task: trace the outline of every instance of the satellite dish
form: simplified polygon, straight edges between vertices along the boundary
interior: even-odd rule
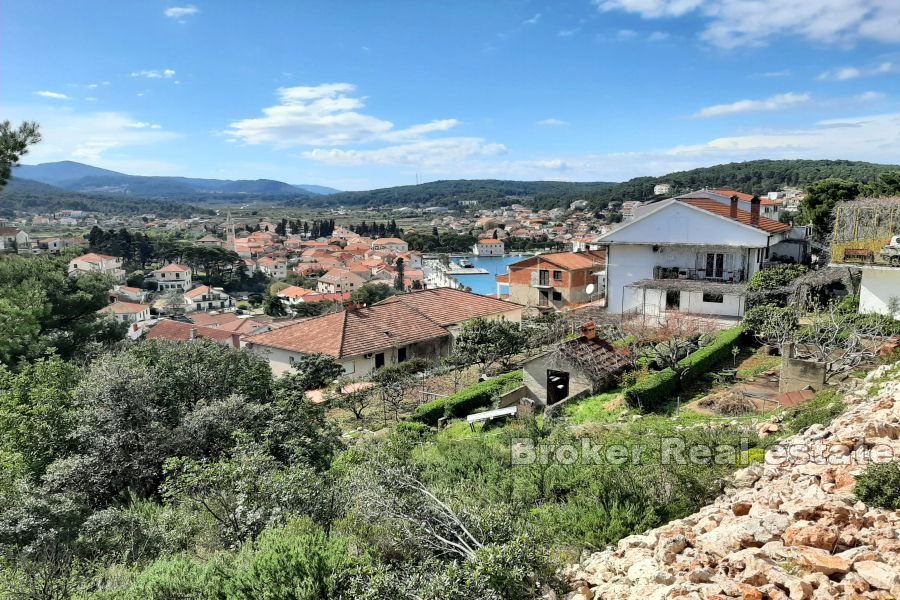
[[[589,295],[593,294],[595,288],[594,284],[588,284],[586,288],[586,293]]]

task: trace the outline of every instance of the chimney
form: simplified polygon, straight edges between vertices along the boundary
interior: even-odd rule
[[[730,211],[729,218],[736,220],[737,218],[739,200],[737,195],[732,195],[730,199]]]
[[[232,344],[234,348],[240,349],[240,334],[236,333],[232,333]]]
[[[197,328],[193,326],[190,330],[189,335],[189,340],[193,340],[196,339],[197,335]]]
[[[581,328],[582,335],[589,340],[593,340],[597,338],[596,329],[594,322],[588,320]]]
[[[750,224],[754,226],[758,226],[760,217],[760,208],[761,202],[758,196],[754,195],[751,201],[751,215]]]

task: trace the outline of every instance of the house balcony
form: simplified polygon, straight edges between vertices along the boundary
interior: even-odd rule
[[[531,287],[543,289],[553,289],[553,283],[549,276],[545,277],[541,277],[539,273],[536,272],[531,274]]]
[[[739,283],[744,281],[745,274],[743,269],[727,270],[722,269],[708,274],[705,269],[701,269],[682,267],[667,267],[655,266],[653,273],[653,279],[660,280],[698,280],[727,283]]]

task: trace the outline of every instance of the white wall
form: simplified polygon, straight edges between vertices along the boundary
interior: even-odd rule
[[[600,243],[692,244],[702,244],[745,247],[766,247],[769,235],[765,232],[701,210],[679,202],[671,202],[601,237]]]
[[[892,297],[900,300],[900,269],[886,267],[882,269],[864,268],[862,274],[859,313],[874,313],[889,314],[889,303]],[[892,316],[900,320],[900,311]]]
[[[744,313],[744,297],[736,295],[724,295],[722,303],[717,303],[703,302],[703,293],[682,291],[680,297],[681,311],[697,314],[738,317],[742,317]]]
[[[618,314],[628,310],[634,300],[624,303],[625,286],[643,279],[651,279],[653,276],[654,258],[651,245],[611,245],[608,250],[607,282],[607,309],[609,313]]]

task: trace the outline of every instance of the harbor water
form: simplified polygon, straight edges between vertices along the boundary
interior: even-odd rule
[[[489,257],[471,256],[467,259],[473,266],[487,270],[489,274],[461,275],[452,274],[452,278],[462,285],[469,288],[475,293],[486,295],[496,295],[497,288],[495,275],[507,273],[507,265],[524,260],[528,256],[518,255],[507,255],[502,257]],[[453,258],[454,263],[460,259]]]

